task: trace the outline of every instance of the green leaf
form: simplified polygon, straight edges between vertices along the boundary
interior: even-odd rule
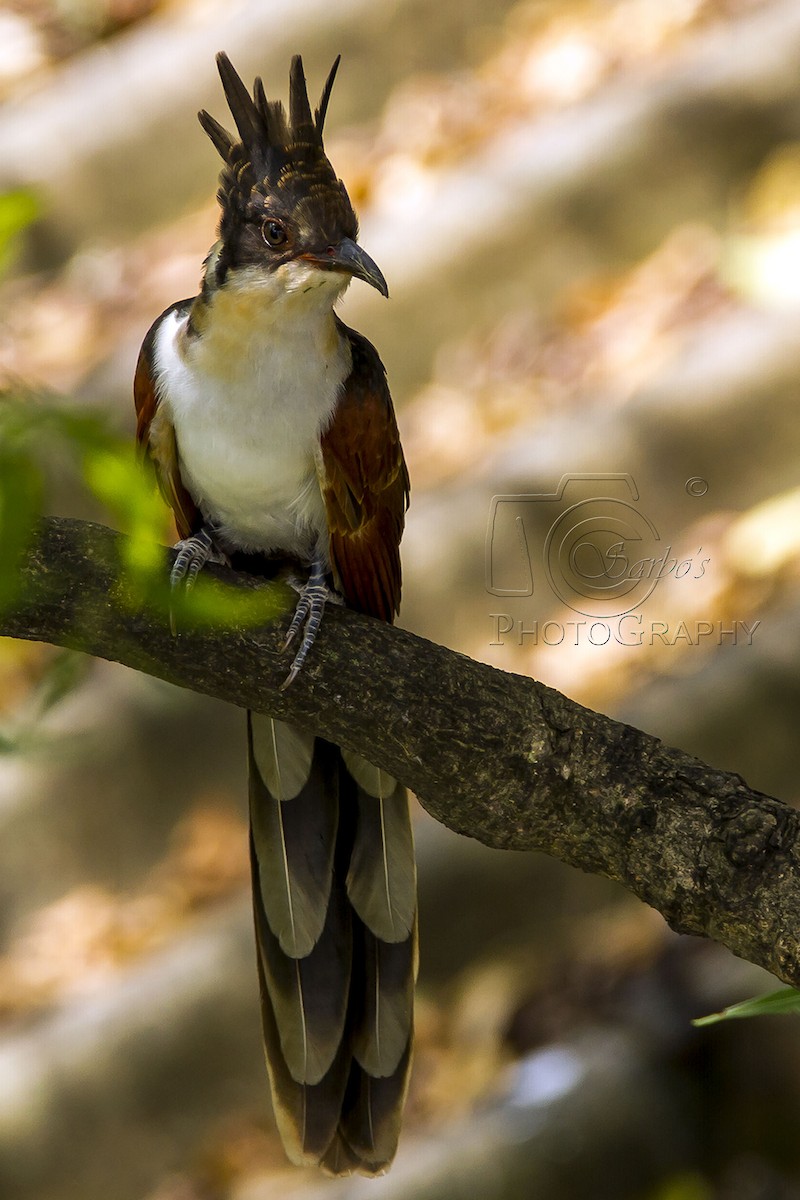
[[[128,584],[135,587],[135,603],[144,602],[152,592],[152,584],[165,570],[163,544],[167,529],[167,510],[130,445],[107,440],[103,442],[83,442],[83,476],[90,489],[109,511],[122,531],[130,537],[123,550],[123,564]]]
[[[704,1026],[725,1020],[770,1015],[780,1015],[800,1012],[800,990],[792,988],[786,988],[763,996],[752,998],[726,1008],[720,1012],[701,1017],[691,1021],[694,1026]]]
[[[128,536],[121,553],[118,599],[136,610],[148,607],[170,619],[177,629],[250,627],[270,623],[288,610],[294,598],[286,587],[250,589],[231,586],[202,574],[192,590],[169,588],[169,570],[164,545],[169,535],[169,513],[155,486],[152,474],[146,471],[128,440],[121,440],[96,414],[48,403],[35,395],[0,395],[0,607],[12,600],[17,564],[24,553],[40,510],[42,487],[42,463],[67,461],[76,464],[86,486],[111,515],[112,523]]]
[[[183,588],[165,592],[167,606],[177,631],[206,628],[229,629],[256,626],[273,622],[285,614],[291,607],[293,595],[288,586],[280,584],[254,589],[240,588],[201,573],[189,592]]]
[[[18,738],[0,728],[0,755],[9,756],[16,755],[19,751],[21,747],[21,742]]]
[[[8,453],[0,455],[0,611],[14,600],[19,587],[19,565],[31,541],[35,524],[40,515],[43,489],[40,469],[23,454]]]
[[[710,1186],[700,1173],[695,1171],[685,1171],[670,1177],[657,1187],[649,1200],[712,1200],[712,1190]]]
[[[29,190],[20,188],[0,194],[0,270],[6,269],[13,258],[16,240],[21,233],[40,216],[40,205],[35,195]]]
[[[86,676],[90,661],[87,655],[69,650],[60,650],[51,661],[32,693],[25,701],[16,717],[10,722],[0,725],[0,756],[29,754],[45,747],[53,738],[41,728],[44,717],[68,695],[76,689]]]
[[[69,650],[61,650],[49,665],[37,687],[34,701],[39,717],[43,716],[74,690],[82,681],[87,674],[89,660],[87,656],[81,653]]]

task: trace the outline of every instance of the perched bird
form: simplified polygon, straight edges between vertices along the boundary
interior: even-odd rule
[[[335,62],[312,114],[300,57],[291,60],[289,112],[267,97],[258,77],[252,97],[224,53],[216,59],[238,138],[203,110],[198,120],[221,156],[219,237],[206,259],[200,295],[175,303],[156,320],[144,340],[134,381],[138,439],[152,461],[161,491],[174,513],[179,535],[171,585],[186,588],[209,559],[258,570],[280,558],[302,568],[304,581],[287,640],[298,642],[287,683],[303,668],[330,595],[359,611],[390,622],[398,611],[401,585],[399,550],[410,487],[383,365],[371,343],[341,322],[333,307],[353,277],[389,295],[383,274],[357,241],[357,216],[323,149],[323,124],[339,60]],[[417,953],[415,865],[407,795],[402,785],[360,757],[283,722],[248,713],[250,848],[264,1044],[277,1124],[290,1159],[338,1174],[383,1172],[395,1154],[410,1066]]]

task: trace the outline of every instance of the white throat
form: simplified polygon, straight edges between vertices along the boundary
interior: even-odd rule
[[[288,552],[306,558],[327,549],[327,524],[317,474],[320,436],[329,423],[351,364],[350,346],[335,324],[333,304],[346,285],[347,277],[295,262],[268,274],[251,269],[231,274],[211,300],[198,337],[187,336],[187,317],[167,316],[156,337],[155,363],[161,411],[174,427],[182,480],[219,539],[230,549]]]

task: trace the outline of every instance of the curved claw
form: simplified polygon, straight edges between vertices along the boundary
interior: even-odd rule
[[[211,537],[205,530],[201,530],[198,534],[178,542],[175,548],[178,552],[170,573],[170,587],[175,589],[184,583],[187,591],[193,586],[199,572],[213,554],[213,543]]]
[[[292,663],[291,669],[280,690],[287,688],[298,675],[315,640],[320,627],[326,603],[332,596],[321,569],[315,566],[307,582],[302,589],[283,647],[284,652],[304,626],[302,640]]]
[[[177,543],[175,547],[177,554],[170,573],[170,588],[173,593],[182,586],[187,593],[194,585],[200,571],[208,561],[227,562],[225,555],[217,548],[212,535],[202,527],[198,533]],[[170,608],[170,626],[172,634],[176,633],[175,612]]]

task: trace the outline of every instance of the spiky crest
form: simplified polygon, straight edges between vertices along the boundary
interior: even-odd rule
[[[323,128],[331,92],[341,56],[335,59],[322,91],[319,105],[312,116],[301,56],[295,55],[291,61],[288,118],[281,101],[268,101],[261,77],[256,77],[252,98],[225,52],[215,56],[225,95],[239,135],[239,142],[213,117],[204,110],[198,113],[200,123],[226,164],[231,164],[240,145],[255,168],[269,175],[273,166],[291,156],[293,150],[315,148],[323,154]]]

